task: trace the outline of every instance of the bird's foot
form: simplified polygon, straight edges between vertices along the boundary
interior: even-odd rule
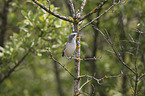
[[[68,56],[70,57],[65,57],[69,60],[72,59],[76,59],[76,57]]]

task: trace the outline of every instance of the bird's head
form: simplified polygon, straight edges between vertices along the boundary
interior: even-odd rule
[[[73,39],[74,37],[76,40],[77,33],[71,33],[69,36],[69,41],[67,42],[71,42]]]

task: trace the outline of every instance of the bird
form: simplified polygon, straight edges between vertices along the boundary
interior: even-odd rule
[[[63,50],[62,54],[63,58],[65,55],[67,57],[71,57],[72,55],[76,49],[76,41],[77,33],[71,33],[69,36],[68,42],[66,44],[64,49]]]

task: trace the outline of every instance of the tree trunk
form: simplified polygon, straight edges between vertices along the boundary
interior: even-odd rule
[[[121,11],[118,15],[119,15],[118,18],[118,24],[119,22],[118,27],[120,31],[119,30],[120,36],[120,40],[125,40],[126,36],[125,35],[125,31],[123,21],[123,15]],[[127,91],[127,78],[125,74],[127,74],[126,68],[125,70],[123,67],[123,71],[124,73],[122,77],[122,94],[125,96]],[[121,49],[123,53],[125,51],[126,47],[125,43],[123,43],[120,45],[124,47]],[[125,54],[122,53],[122,55],[121,53],[123,61],[125,61]]]
[[[6,32],[7,20],[7,16],[9,4],[12,0],[3,0],[3,6],[2,13],[0,13],[0,20],[3,20],[1,21],[2,23],[0,26],[0,46],[3,47],[4,47],[5,36]],[[1,57],[0,60],[0,65],[4,64],[3,63]]]
[[[77,96],[78,94],[76,93],[79,93],[80,80],[79,75],[80,77],[80,38],[78,38],[77,41],[77,46],[75,56],[77,58],[74,63],[74,95]],[[78,24],[77,23],[75,24],[74,22],[74,32],[77,33],[79,33],[78,28]],[[80,37],[79,34],[78,35],[78,37]]]
[[[57,89],[59,96],[65,96],[63,92],[60,80],[60,74],[58,70],[58,64],[57,66],[56,62],[54,62],[54,66],[55,74],[56,77]]]
[[[1,26],[0,30],[1,28],[0,33],[0,46],[4,47],[2,46],[4,46],[4,41],[6,32],[7,18],[8,9],[9,3],[5,0],[3,0],[4,6],[3,4],[3,9],[1,14],[1,18],[2,22]]]

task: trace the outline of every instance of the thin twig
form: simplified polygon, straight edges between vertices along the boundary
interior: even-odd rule
[[[43,4],[36,0],[32,0],[33,2],[43,9],[47,12],[56,17],[63,20],[67,21],[72,22],[72,20],[64,16],[62,16],[58,14],[57,14],[49,9],[50,8],[45,7]]]
[[[145,73],[141,73],[140,77],[138,78],[139,80],[143,77],[145,76]]]
[[[78,77],[82,78],[85,77],[90,78],[96,80],[99,85],[103,84],[99,82],[103,79],[101,78],[102,79],[98,79],[93,76],[85,75],[83,75]]]
[[[139,32],[140,34],[144,34],[145,32],[139,31],[141,30],[136,29],[136,32]]]
[[[129,42],[137,44],[140,42],[136,42],[131,40],[119,40],[122,41]]]
[[[75,13],[75,10],[72,0],[68,0],[68,5],[69,3],[71,13],[73,17],[74,19],[76,15]]]
[[[112,78],[121,77],[121,74],[114,76],[104,76],[107,78]]]
[[[134,93],[135,93],[133,88],[130,82],[128,75],[126,73],[127,80],[128,78],[129,85],[134,95]]]
[[[74,57],[71,57],[71,59],[80,60],[88,61],[91,60],[97,60],[95,59],[101,60],[97,58],[96,57],[90,58],[84,58],[82,59]]]
[[[137,46],[136,52],[135,65],[135,69],[136,73],[138,73],[137,66],[137,62],[139,49],[140,43],[138,43]],[[137,91],[138,81],[138,74],[136,74],[135,87],[135,93],[133,94],[137,95]],[[140,42],[141,34],[142,33],[139,33],[138,42]]]
[[[8,73],[4,75],[3,78],[0,79],[0,84],[13,73],[17,67],[21,64],[28,55],[29,54],[29,50],[19,61],[15,64],[16,65],[9,69],[9,71],[7,72]]]
[[[54,58],[53,57],[51,52],[49,50],[49,56],[48,57],[53,60],[53,61],[57,63],[61,66],[73,77],[75,76],[62,64]]]
[[[79,89],[79,91],[88,83],[92,80],[87,80]]]
[[[99,79],[98,79],[93,76],[85,75],[79,76],[79,78],[87,77],[88,78],[96,80],[99,85],[100,85],[104,84],[99,82],[107,78],[112,78],[121,77],[122,74],[118,74],[120,75],[112,76],[106,76],[106,75],[103,77]]]
[[[137,73],[137,60],[139,48],[140,43],[137,43],[136,53],[135,64],[135,69]],[[140,42],[141,33],[139,33],[138,42]]]
[[[83,0],[80,11],[80,15],[82,15],[83,10],[86,2],[86,0]]]
[[[134,55],[133,53],[129,52],[119,52],[122,54],[123,53],[127,54]]]
[[[116,57],[118,58],[121,63],[122,64],[128,69],[134,73],[135,75],[136,73],[136,71],[135,71],[124,62],[120,54],[116,48],[115,47],[111,40],[109,35],[107,31],[106,30],[106,35],[100,30],[96,27],[94,25],[94,28],[100,32],[103,36],[104,38],[112,48],[114,52]]]
[[[79,59],[82,60],[86,61],[91,60],[96,60],[98,58],[92,57],[94,58],[89,58]],[[99,58],[98,60],[100,60]]]
[[[80,27],[80,31],[92,23],[96,20],[98,19],[110,10],[114,5],[114,4],[111,6],[100,15],[85,25],[81,28]],[[118,3],[117,2],[117,4],[118,4]]]
[[[132,55],[135,55],[133,53],[129,52],[120,52],[121,54],[124,53]],[[105,51],[115,54],[115,52],[108,50]]]
[[[81,21],[88,17],[94,13],[98,11],[97,10],[101,8],[108,0],[103,0],[105,1],[101,2],[101,4],[90,12],[81,18],[80,17],[80,21]]]

